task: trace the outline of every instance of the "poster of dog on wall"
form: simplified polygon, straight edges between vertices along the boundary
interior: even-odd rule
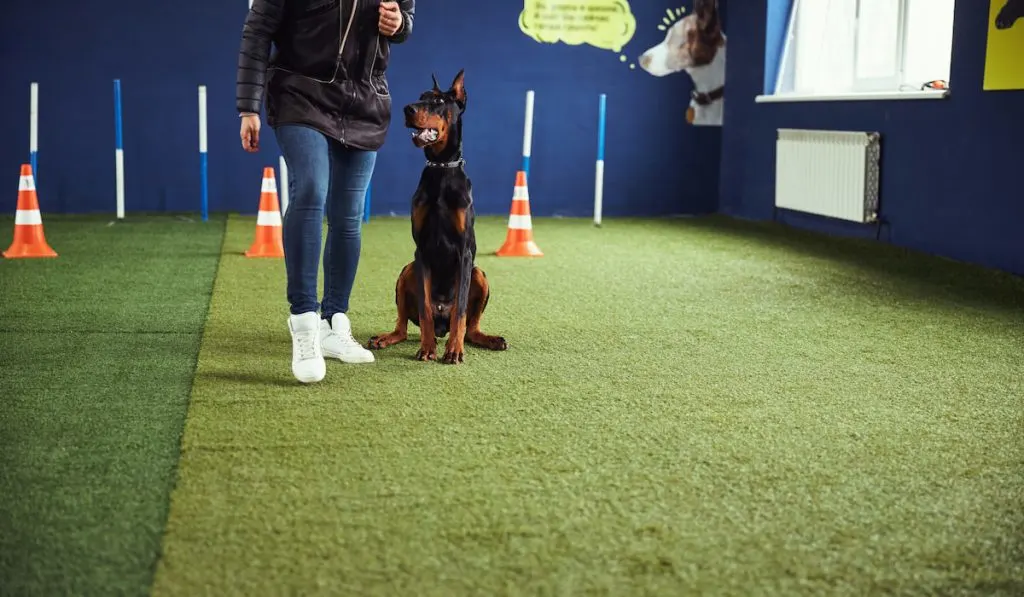
[[[687,112],[687,122],[696,126],[723,126],[724,94],[726,70],[726,37],[722,30],[717,0],[694,0],[694,12],[669,26],[663,40],[643,53],[639,60],[640,67],[649,74],[660,77],[684,72],[692,79],[693,87]]]
[[[989,0],[988,34],[983,89],[987,91],[1002,90],[1024,90],[1024,70],[1021,66],[1021,60],[1024,55],[1024,0]]]

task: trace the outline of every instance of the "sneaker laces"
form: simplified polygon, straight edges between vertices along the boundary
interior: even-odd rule
[[[295,332],[295,340],[300,360],[312,359],[316,357],[316,348],[317,334],[315,330]]]
[[[344,332],[346,333],[335,332],[343,344],[352,345],[358,345],[359,343],[357,342],[352,334],[351,329],[349,329]]]

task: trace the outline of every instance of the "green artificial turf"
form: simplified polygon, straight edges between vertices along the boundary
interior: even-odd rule
[[[45,216],[46,237],[59,255],[58,259],[0,260],[0,596],[99,595],[147,595],[159,553],[194,368],[224,230],[223,217],[204,224],[170,217],[131,216],[122,223],[108,225],[111,218]],[[0,218],[5,249],[10,244],[13,217]]]
[[[494,289],[483,330],[506,336],[511,349],[496,354],[470,347],[462,367],[415,361],[416,340],[384,350],[371,366],[330,362],[325,382],[303,387],[291,379],[283,262],[242,258],[254,231],[254,218],[231,218],[200,355],[154,595],[615,595],[1018,595],[1024,593],[1024,370],[1024,284],[1019,280],[870,243],[851,242],[729,220],[608,221],[601,230],[577,220],[535,219],[535,237],[546,256],[535,261],[487,256],[505,238],[504,218],[478,220],[479,260]],[[350,313],[358,339],[392,329],[395,277],[412,254],[408,220],[375,220],[366,226],[361,265]]]

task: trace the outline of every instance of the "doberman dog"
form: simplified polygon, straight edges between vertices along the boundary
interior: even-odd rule
[[[464,70],[460,70],[448,91],[442,91],[433,76],[433,88],[423,93],[417,102],[404,106],[405,126],[412,129],[412,143],[424,150],[427,162],[412,198],[411,223],[415,246],[414,259],[401,270],[396,283],[395,294],[398,316],[395,331],[369,339],[369,349],[380,349],[407,340],[407,325],[410,321],[420,329],[420,346],[416,359],[425,361],[436,360],[436,338],[448,336],[442,361],[449,364],[464,363],[464,342],[492,350],[505,350],[508,346],[504,338],[483,333],[480,328],[481,319],[490,297],[489,283],[483,271],[475,265],[476,245],[471,181],[465,172],[462,143],[462,120],[467,98],[464,83]]]

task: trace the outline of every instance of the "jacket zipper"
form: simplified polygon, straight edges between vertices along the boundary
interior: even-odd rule
[[[335,81],[340,64],[342,60],[343,53],[352,24],[356,16],[359,0],[352,0],[353,4],[347,26],[345,26],[342,7],[343,0],[339,1],[339,31],[342,35],[339,47],[334,74],[331,80],[331,84]],[[344,112],[339,121],[340,132],[339,136],[342,143],[345,143],[345,122],[346,118]]]

